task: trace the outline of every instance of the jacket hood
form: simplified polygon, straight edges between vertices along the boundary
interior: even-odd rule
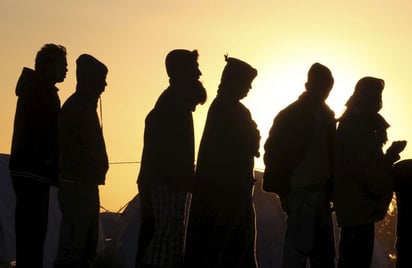
[[[27,94],[28,90],[30,90],[30,88],[34,88],[36,86],[40,83],[40,78],[38,74],[33,70],[29,68],[25,67],[24,67],[20,76],[17,83],[15,92],[17,96],[21,96]]]

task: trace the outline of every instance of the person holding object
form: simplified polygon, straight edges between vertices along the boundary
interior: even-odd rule
[[[394,141],[384,154],[382,147],[387,141],[387,129],[389,125],[379,112],[382,107],[382,92],[384,88],[384,80],[373,77],[364,77],[357,82],[354,92],[346,104],[346,110],[338,120],[339,124],[337,129],[335,154],[334,191],[333,199],[338,223],[341,228],[339,248],[338,268],[361,267],[370,267],[372,259],[375,233],[375,222],[382,220],[385,216],[393,195],[393,182],[391,172],[393,163],[400,159],[399,155],[404,149],[407,141]]]

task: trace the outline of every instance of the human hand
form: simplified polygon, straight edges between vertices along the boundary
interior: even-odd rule
[[[394,141],[388,149],[386,153],[389,154],[398,154],[402,152],[405,148],[407,144],[407,141],[405,140],[401,140],[399,141]]]
[[[389,163],[391,165],[395,162],[400,159],[400,158],[399,154],[405,149],[407,142],[408,141],[402,140],[400,141],[394,141],[391,145],[387,150],[385,156],[386,159]]]

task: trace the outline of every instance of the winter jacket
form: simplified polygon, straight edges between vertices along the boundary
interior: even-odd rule
[[[290,180],[293,173],[311,148],[317,129],[317,120],[321,120],[325,123],[326,139],[326,145],[329,151],[330,158],[328,163],[330,172],[329,180],[331,180],[332,174],[334,141],[336,126],[336,122],[333,111],[325,104],[323,100],[313,95],[309,92],[304,92],[299,99],[281,111],[275,118],[267,139],[264,146],[265,152],[264,156],[265,170],[264,175],[263,190],[276,193],[282,197],[287,195],[290,190]],[[327,187],[331,188],[331,181],[326,181]]]
[[[392,198],[393,187],[391,173],[391,164],[387,163],[382,148],[382,142],[378,136],[374,121],[360,114],[349,113],[341,119],[337,131],[336,142],[334,196],[334,203],[339,226],[350,226],[374,223],[384,218],[389,204]]]
[[[52,85],[48,85],[37,72],[28,68],[24,68],[18,81],[16,88],[16,94],[18,97],[15,116],[9,167],[11,174],[20,177],[25,177],[50,184],[57,184],[58,176],[58,161],[59,157],[58,140],[58,121],[60,106],[60,101],[57,93],[58,89]]]
[[[231,200],[242,198],[249,194],[254,182],[253,167],[254,169],[254,157],[259,155],[259,147],[260,135],[256,124],[252,119],[250,112],[244,105],[234,98],[227,96],[218,95],[212,103],[209,109],[206,123],[199,149],[196,171],[196,193],[224,197]]]
[[[77,91],[67,99],[61,110],[59,123],[61,156],[61,168],[60,181],[82,183],[92,185],[101,185],[105,183],[105,176],[108,169],[108,161],[104,139],[98,116],[96,109],[97,105],[97,98],[88,96],[89,95]]]
[[[259,155],[259,147],[260,135],[256,124],[252,119],[250,111],[234,97],[218,94],[210,106],[198,153],[195,177],[195,183],[190,214],[191,220],[194,224],[202,223],[211,224],[211,226],[249,224],[254,221],[253,212],[252,190],[254,183],[254,157]]]
[[[172,191],[191,191],[194,177],[194,134],[192,112],[191,108],[186,104],[182,94],[184,94],[184,90],[175,86],[171,86],[161,94],[154,107],[147,116],[145,121],[144,146],[141,161],[141,166],[138,178],[139,191],[149,190],[153,187],[160,186],[166,187]]]

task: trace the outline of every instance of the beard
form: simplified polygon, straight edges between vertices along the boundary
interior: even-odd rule
[[[182,83],[178,85],[173,85],[178,88],[182,95],[182,99],[185,104],[185,106],[189,108],[193,112],[198,104],[203,104],[206,102],[207,98],[207,92],[201,81],[197,80],[190,80],[183,83],[185,84]]]
[[[198,80],[194,82],[192,90],[192,98],[196,105],[199,104],[203,104],[206,102],[207,98],[207,94],[206,90],[201,81]]]

